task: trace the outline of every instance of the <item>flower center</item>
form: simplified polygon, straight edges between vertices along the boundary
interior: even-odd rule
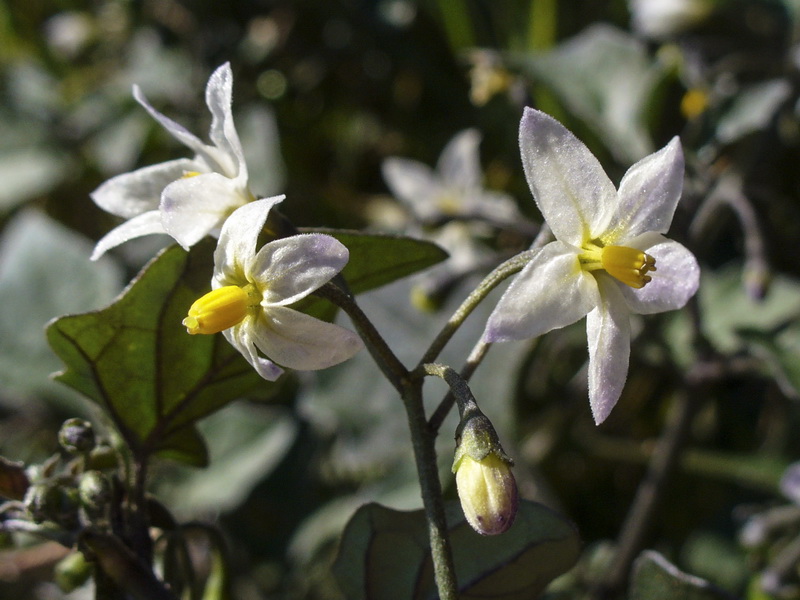
[[[251,283],[243,287],[232,285],[222,287],[211,291],[194,302],[188,311],[188,315],[182,322],[189,334],[214,334],[234,326],[242,321],[247,315],[250,308],[258,304],[257,291]]]
[[[624,246],[600,246],[590,243],[579,257],[583,269],[590,271],[602,269],[621,282],[635,289],[640,289],[653,279],[647,273],[656,271],[656,263],[655,258],[640,250]]]

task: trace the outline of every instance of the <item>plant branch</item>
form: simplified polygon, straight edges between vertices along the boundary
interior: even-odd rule
[[[404,387],[404,382],[408,377],[409,372],[396,356],[370,320],[363,312],[353,297],[334,284],[328,283],[316,291],[315,294],[330,301],[341,309],[349,316],[375,362],[390,382],[399,392],[403,393]]]

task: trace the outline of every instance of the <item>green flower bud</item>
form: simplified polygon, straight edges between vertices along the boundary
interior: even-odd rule
[[[95,517],[103,515],[106,507],[111,501],[113,492],[110,480],[103,474],[98,471],[87,471],[81,475],[78,489],[81,505],[86,512],[91,517]]]
[[[54,577],[56,583],[62,592],[68,593],[73,591],[82,585],[88,580],[92,573],[92,567],[86,560],[82,553],[76,551],[69,554],[65,557],[55,566]]]
[[[90,422],[77,418],[71,418],[64,422],[59,432],[58,437],[59,443],[65,451],[71,454],[83,454],[91,451],[95,445],[95,437],[92,425]]]
[[[67,529],[72,529],[78,525],[77,513],[78,505],[78,492],[67,480],[49,480],[31,486],[28,490],[24,500],[25,506],[35,523],[42,523],[46,521],[52,521]]]
[[[503,452],[491,423],[482,413],[469,417],[463,425],[453,467],[459,497],[465,517],[476,532],[483,535],[495,535],[505,532],[512,524],[515,518],[519,502],[517,486],[511,470],[513,462]]]

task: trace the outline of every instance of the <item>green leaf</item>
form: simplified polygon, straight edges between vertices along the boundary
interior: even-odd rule
[[[562,517],[537,502],[522,501],[514,525],[503,535],[487,537],[476,534],[465,521],[458,503],[450,503],[446,508],[461,600],[525,600],[536,597],[553,579],[573,566],[578,557],[580,544],[575,528]],[[354,600],[426,600],[437,597],[433,576],[426,523],[423,511],[400,512],[375,504],[367,504],[357,511],[344,531],[339,552],[333,568],[345,597]]]
[[[336,238],[348,248],[350,255],[349,260],[342,273],[352,294],[359,294],[382,286],[432,266],[448,258],[447,252],[437,245],[431,242],[403,236],[372,234],[351,231],[324,229],[303,229],[302,232],[311,232],[324,233]]]
[[[206,460],[204,444],[197,433],[187,426],[261,385],[273,385],[263,381],[246,361],[219,335],[188,336],[181,322],[192,302],[209,289],[212,241],[197,245],[189,255],[176,245],[168,248],[146,266],[122,295],[109,307],[99,311],[59,318],[50,323],[47,330],[48,341],[67,367],[55,379],[79,391],[103,407],[133,450],[140,454],[163,452],[174,458],[194,464],[203,464]]]
[[[719,589],[702,579],[682,572],[669,562],[659,553],[652,551],[645,551],[637,559],[635,563],[629,596],[630,600],[673,600],[677,598],[684,600],[729,600],[732,596]]]
[[[60,365],[47,344],[43,329],[50,319],[65,313],[95,309],[112,300],[122,287],[122,273],[110,260],[90,261],[91,244],[84,238],[67,229],[35,209],[19,212],[8,224],[0,242],[0,330],[0,386],[4,393],[0,395],[0,404],[12,409],[36,406],[36,402],[43,398],[61,404],[63,409],[73,413],[81,408],[81,400],[74,392],[54,383],[49,376]]]

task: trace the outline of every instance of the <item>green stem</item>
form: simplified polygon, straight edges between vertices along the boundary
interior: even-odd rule
[[[318,295],[331,301],[347,313],[376,363],[387,378],[400,393],[406,409],[424,508],[427,519],[435,579],[441,600],[457,600],[457,585],[443,502],[434,443],[435,435],[428,426],[422,399],[422,378],[412,376],[392,351],[386,342],[352,297],[333,284],[328,284],[317,291]]]
[[[486,355],[492,344],[479,341],[473,348],[459,374],[461,378],[465,383],[469,381],[471,377]],[[446,394],[429,419],[429,427],[434,433],[438,432],[442,424],[456,401],[456,397],[451,388]]]
[[[470,294],[453,314],[440,332],[433,341],[417,365],[417,370],[426,363],[433,363],[448,342],[470,314],[491,291],[506,279],[522,270],[538,252],[552,237],[552,233],[546,225],[542,225],[538,235],[529,249],[518,254],[502,263],[491,272],[484,279]]]
[[[405,386],[404,382],[408,379],[409,371],[400,361],[374,326],[358,305],[353,297],[334,284],[328,283],[315,292],[315,294],[328,300],[343,310],[349,316],[368,350],[378,366],[393,386],[402,393]]]
[[[439,594],[440,600],[457,600],[458,590],[452,553],[448,534],[440,480],[439,479],[434,442],[435,434],[430,430],[425,414],[422,399],[422,380],[416,380],[406,385],[403,396],[407,414],[428,528],[435,578]]]

